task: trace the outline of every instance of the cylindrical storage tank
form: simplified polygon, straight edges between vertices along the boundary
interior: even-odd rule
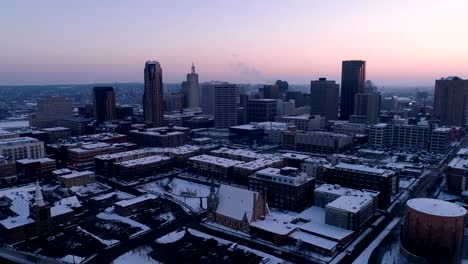
[[[401,246],[410,253],[422,258],[426,259],[428,263],[461,263],[464,230],[465,216],[467,212],[464,208],[456,204],[440,200],[427,198],[416,198],[408,201],[406,207],[404,223],[401,235]]]

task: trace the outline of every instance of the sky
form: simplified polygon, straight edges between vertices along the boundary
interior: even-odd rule
[[[148,60],[158,60],[162,66],[164,82],[182,82],[190,70],[191,62],[195,63],[201,81],[217,80],[250,83],[271,83],[279,78],[294,84],[305,84],[320,77],[341,81],[341,61],[358,59],[367,61],[367,78],[379,85],[400,86],[433,85],[435,79],[453,74],[468,79],[468,1],[464,0],[287,0],[107,0],[84,0],[74,1],[52,0],[15,0],[0,2],[0,85],[45,84],[72,84],[122,82],[142,82],[144,63]]]

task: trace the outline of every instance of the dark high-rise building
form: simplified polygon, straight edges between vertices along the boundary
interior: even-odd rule
[[[208,83],[203,83],[201,86],[201,104],[203,113],[209,115],[214,115],[214,86],[215,82],[210,82]]]
[[[277,102],[273,99],[251,99],[253,100],[248,100],[247,105],[247,114],[248,122],[263,122],[274,121],[276,116],[276,106]]]
[[[196,108],[200,107],[200,90],[199,86],[198,75],[195,71],[195,67],[193,63],[192,65],[191,69],[191,73],[187,74],[187,81],[182,82],[182,89],[185,96],[185,100],[186,102],[185,106],[189,108]]]
[[[280,99],[280,87],[277,85],[264,85],[263,90],[263,98],[268,99]]]
[[[338,116],[339,85],[334,81],[328,80],[325,78],[319,78],[319,80],[311,81],[310,96],[310,116],[319,115],[324,116],[328,120],[337,120]]]
[[[287,90],[288,92],[289,85],[287,81],[278,80],[277,79],[276,84],[279,88],[280,92],[285,93]]]
[[[366,77],[366,61],[354,60],[352,61],[343,61],[342,64],[341,94],[340,115],[340,119],[344,120],[348,120],[353,113],[355,94],[358,93],[364,93],[364,88]]]
[[[38,100],[37,105],[37,113],[30,116],[30,125],[34,127],[43,128],[56,126],[58,120],[65,118],[69,118],[73,117],[73,104],[72,100],[65,97],[54,96],[49,97]]]
[[[380,93],[356,93],[355,96],[354,114],[353,117],[361,118],[370,124],[374,124],[379,122],[380,105]]]
[[[239,96],[238,95],[238,88],[235,84],[223,83],[215,83],[213,88],[214,102],[214,124],[216,128],[228,128],[232,126],[236,126],[238,117],[238,109],[237,105]]]
[[[116,110],[115,93],[113,87],[93,87],[93,96],[94,116],[97,122],[101,122],[114,120],[116,117]]]
[[[434,117],[440,119],[440,125],[457,126],[464,127],[466,126],[468,99],[468,80],[464,80],[458,77],[450,77],[437,80],[436,79],[434,97]]]
[[[159,127],[163,126],[163,91],[162,70],[159,62],[155,61],[147,61],[145,65],[144,74],[144,89],[143,102],[144,118],[145,122],[150,123],[155,127]]]

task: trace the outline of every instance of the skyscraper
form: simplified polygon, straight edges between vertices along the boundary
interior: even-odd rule
[[[467,123],[466,123],[468,107],[468,81],[455,76],[444,78],[437,80],[436,79],[434,97],[434,117],[440,120],[440,125],[456,126],[465,127]]]
[[[113,87],[93,87],[93,96],[94,116],[97,122],[101,122],[114,120],[116,117],[115,103],[116,105],[115,97],[115,93]]]
[[[348,120],[353,113],[355,93],[364,93],[364,86],[366,78],[366,62],[359,60],[352,60],[350,61],[343,61],[342,64],[341,94],[340,115],[340,119],[344,120]]]
[[[235,84],[223,83],[215,83],[213,87],[214,103],[214,126],[217,128],[228,128],[237,125],[238,112],[237,108],[238,94],[238,89]]]
[[[334,81],[330,80],[326,80],[326,78],[319,78],[319,80],[311,81],[310,96],[310,115],[319,115],[323,116],[328,120],[337,120],[338,116],[339,85]]]
[[[73,109],[72,100],[65,97],[57,96],[51,96],[38,100],[37,105],[37,113],[30,116],[30,122],[31,126],[41,128],[52,127],[57,125],[57,121],[64,118],[70,118],[74,116]]]
[[[201,104],[203,113],[207,115],[214,115],[214,86],[215,82],[209,82],[207,83],[203,83],[201,86]]]
[[[287,81],[277,80],[276,83],[277,86],[279,86],[280,92],[285,93],[287,90],[288,92],[289,85]]]
[[[380,93],[356,93],[355,96],[354,114],[353,117],[355,117],[371,124],[379,123],[380,103]]]
[[[187,74],[187,81],[182,82],[182,89],[185,96],[186,103],[186,107],[191,108],[196,108],[200,107],[200,91],[199,84],[198,75],[195,71],[195,67],[193,63],[192,62],[191,73]]]
[[[163,91],[162,70],[159,62],[155,61],[147,61],[145,65],[144,74],[144,89],[143,102],[144,118],[145,122],[150,123],[155,127],[159,127],[163,126]]]

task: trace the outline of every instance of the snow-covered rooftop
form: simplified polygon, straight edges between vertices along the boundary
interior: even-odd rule
[[[340,196],[345,196],[343,195],[352,196],[367,196],[374,197],[378,195],[378,192],[374,191],[363,191],[349,188],[343,187],[339,185],[326,184],[322,184],[322,185],[315,189],[314,192],[320,192],[332,194]]]
[[[12,229],[21,226],[29,224],[34,222],[34,220],[28,217],[29,218],[25,218],[23,217],[20,216],[16,217],[10,217],[6,219],[1,220],[0,223],[3,226],[7,229]]]
[[[263,219],[259,219],[256,221],[249,224],[253,227],[260,229],[277,234],[282,235],[288,235],[296,229],[295,225],[291,223],[296,217],[286,214],[271,212]]]
[[[447,217],[453,217],[464,216],[467,214],[467,210],[457,204],[440,200],[428,198],[416,198],[407,201],[407,206],[417,211],[427,214],[436,216]]]
[[[152,194],[144,194],[144,195],[136,197],[131,199],[119,201],[114,204],[122,207],[126,207],[134,205],[145,201],[157,199],[157,196],[156,196]]]
[[[50,212],[52,217],[58,216],[61,215],[68,213],[73,212],[73,209],[72,209],[66,205],[60,204],[62,205],[57,205],[53,207],[50,208]]]
[[[394,174],[392,171],[381,169],[359,164],[352,164],[340,162],[335,165],[325,165],[325,167],[337,169],[342,170],[356,171],[357,172],[368,174],[379,176],[386,177],[390,176]]]
[[[245,214],[249,222],[252,220],[254,201],[254,194],[258,195],[260,193],[240,188],[222,184],[218,191],[218,205],[215,213],[230,217],[237,220],[243,220]]]
[[[36,159],[24,159],[16,160],[16,162],[23,164],[28,164],[36,162],[44,163],[49,162],[55,162],[55,160],[48,158],[40,158]]]
[[[198,155],[200,156],[195,156],[190,158],[189,160],[193,161],[197,161],[205,163],[209,163],[220,166],[228,168],[243,163],[242,161],[235,160],[224,158],[214,156],[206,155]]]
[[[468,170],[468,159],[466,158],[459,157],[455,157],[449,162],[448,167],[451,168],[455,169]]]
[[[295,186],[303,184],[304,182],[312,180],[314,178],[308,178],[306,173],[298,172],[298,169],[293,167],[285,167],[281,169],[275,168],[266,168],[261,170],[250,176],[252,178],[256,178],[276,182],[282,184],[293,185]],[[285,172],[289,174],[283,174],[282,172]]]
[[[274,157],[272,158],[262,158],[249,162],[244,163],[237,165],[235,165],[235,168],[239,168],[243,169],[254,170],[267,167],[279,162],[282,161],[282,158],[278,157]]]
[[[366,206],[370,203],[372,203],[373,197],[365,195],[361,196],[350,196],[344,195],[346,196],[341,196],[333,201],[327,204],[325,208],[331,208],[345,211],[353,213],[355,213],[359,212],[362,208]]]
[[[70,179],[78,177],[86,176],[90,176],[95,174],[94,172],[90,171],[73,171],[72,173],[64,175],[59,176],[59,178]]]
[[[159,155],[152,155],[154,156],[150,156],[136,159],[125,161],[120,163],[121,166],[126,167],[132,167],[140,165],[144,165],[156,163],[164,161],[167,161],[171,159],[170,157]]]
[[[304,160],[310,157],[309,155],[298,154],[294,153],[288,153],[290,152],[281,154],[282,157],[290,159]]]

